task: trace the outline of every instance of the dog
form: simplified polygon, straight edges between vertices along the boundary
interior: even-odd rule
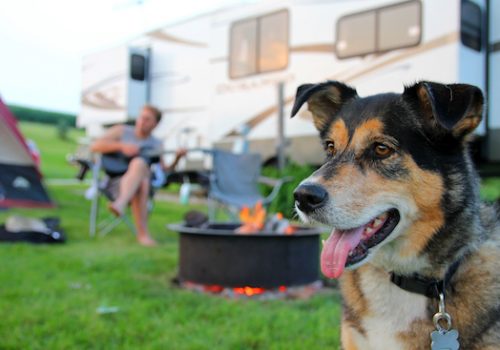
[[[479,197],[479,179],[470,156],[468,143],[482,118],[483,94],[477,87],[465,84],[445,84],[423,81],[405,87],[403,94],[387,93],[360,98],[354,88],[337,81],[301,85],[297,91],[292,113],[292,118],[306,101],[326,154],[325,163],[294,190],[296,213],[305,222],[319,222],[334,228],[323,245],[320,264],[322,273],[329,278],[339,278],[343,302],[341,329],[342,350],[360,349],[462,349],[471,350],[500,349],[500,225],[496,207],[481,203]]]

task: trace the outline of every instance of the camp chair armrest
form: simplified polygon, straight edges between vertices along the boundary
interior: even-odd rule
[[[76,176],[75,176],[79,181],[83,181],[87,173],[92,167],[92,160],[87,158],[76,156],[78,155],[72,154],[68,154],[66,157],[66,161],[70,164],[77,167],[78,171]]]
[[[258,181],[259,183],[273,187],[278,185],[280,186],[285,183],[293,180],[293,176],[288,176],[281,178],[274,178],[263,176],[259,176]]]
[[[263,176],[259,176],[258,181],[260,183],[273,187],[271,192],[264,200],[264,204],[267,204],[271,202],[277,195],[279,191],[284,183],[289,182],[293,180],[293,176],[288,176],[281,178],[271,178]]]

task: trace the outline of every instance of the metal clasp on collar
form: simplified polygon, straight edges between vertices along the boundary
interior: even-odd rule
[[[446,313],[445,304],[444,292],[439,292],[439,298],[438,311],[433,317],[433,322],[436,328],[436,331],[431,332],[431,350],[457,350],[461,347],[458,341],[459,334],[457,330],[451,328],[452,324],[452,320],[450,314]]]
[[[441,293],[439,293],[439,302],[438,311],[433,317],[433,322],[437,330],[441,333],[449,331],[451,329],[452,321],[450,314],[447,313],[445,309],[445,304],[444,295],[441,291]],[[444,321],[445,324],[443,328],[440,322]]]

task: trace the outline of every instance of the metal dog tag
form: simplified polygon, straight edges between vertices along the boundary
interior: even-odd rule
[[[438,312],[433,316],[433,322],[436,328],[436,331],[431,332],[431,350],[457,350],[461,347],[458,341],[459,334],[457,330],[451,328],[451,316],[445,311],[444,294],[440,293],[439,308]],[[443,327],[441,323],[444,323],[444,327]]]
[[[458,340],[459,333],[456,329],[452,329],[448,331],[439,331],[437,330],[432,332],[431,335],[432,342],[431,343],[431,350],[458,350],[460,347]]]

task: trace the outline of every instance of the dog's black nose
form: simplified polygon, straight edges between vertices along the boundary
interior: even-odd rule
[[[319,208],[325,204],[328,198],[328,193],[322,186],[314,184],[308,183],[304,183],[294,190],[294,194],[295,202],[299,210],[303,212],[307,213]]]

